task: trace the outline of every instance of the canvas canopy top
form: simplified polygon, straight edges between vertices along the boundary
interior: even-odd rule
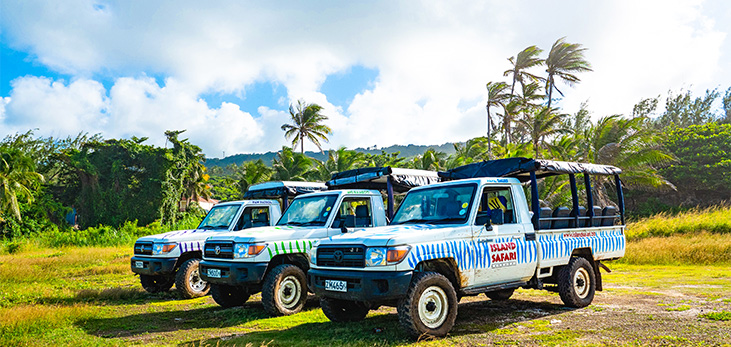
[[[253,185],[244,193],[244,198],[249,199],[269,199],[285,197],[294,197],[303,194],[327,190],[327,186],[325,184],[317,182],[282,181],[272,181]]]
[[[483,177],[512,177],[516,178],[522,182],[530,181],[530,173],[535,172],[536,178],[540,178],[563,174],[573,174],[606,175],[611,176],[621,174],[621,169],[610,165],[604,165],[574,162],[557,161],[551,160],[517,157],[513,158],[500,159],[480,162],[466,165],[442,172],[439,172],[439,176],[446,180],[450,180]]]
[[[439,175],[433,171],[385,167],[368,167],[345,171],[333,174],[330,181],[325,184],[331,189],[345,189],[349,188],[387,190],[388,183],[389,179],[394,192],[403,193],[414,187],[435,183],[440,181]]]

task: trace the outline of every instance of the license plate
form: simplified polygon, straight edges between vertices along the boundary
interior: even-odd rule
[[[218,269],[209,268],[208,270],[207,268],[207,273],[208,277],[216,278],[220,278],[221,276],[221,271],[222,270]]]
[[[138,268],[144,268],[144,263],[141,261],[135,261],[135,267]]]
[[[325,289],[331,291],[347,292],[347,281],[333,280],[325,280]]]

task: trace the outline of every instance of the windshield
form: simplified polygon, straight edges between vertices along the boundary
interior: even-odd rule
[[[336,201],[338,196],[330,194],[331,195],[322,195],[307,197],[296,198],[288,208],[278,222],[277,225],[308,226],[324,226],[327,221],[330,214]]]
[[[390,225],[414,223],[439,224],[458,224],[465,223],[468,218],[476,187],[473,183],[463,185],[454,185],[430,188],[412,191],[406,195]]]
[[[198,227],[198,229],[227,229],[236,215],[241,205],[223,205],[221,206],[216,206],[211,209]]]

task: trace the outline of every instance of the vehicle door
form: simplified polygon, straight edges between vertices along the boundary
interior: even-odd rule
[[[342,227],[345,226],[350,229],[368,228],[374,226],[374,219],[373,208],[370,196],[349,196],[342,199],[334,213],[328,232],[328,236],[338,235],[342,233]]]
[[[515,199],[509,186],[499,186],[489,185],[481,188],[481,192],[478,209],[474,223],[475,242],[486,258],[483,263],[486,266],[475,268],[475,284],[480,285],[505,283],[523,280],[527,272],[532,273],[533,264],[525,261],[527,249],[524,227],[516,210]]]

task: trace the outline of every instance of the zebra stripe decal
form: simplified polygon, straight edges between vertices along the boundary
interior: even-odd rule
[[[301,253],[306,253],[313,248],[313,241],[317,241],[310,239],[306,239],[304,240],[299,240],[279,241],[269,244],[267,248],[270,258],[272,258],[276,255],[284,254]]]
[[[538,239],[542,250],[541,260],[545,260],[569,257],[572,251],[577,248],[591,248],[594,253],[609,253],[619,251],[625,248],[626,240],[621,230],[600,230],[602,231],[579,232],[570,232],[554,234],[541,234]]]
[[[408,265],[413,268],[422,261],[441,258],[454,258],[459,268],[463,270],[481,268],[529,263],[537,261],[537,254],[534,243],[530,244],[523,239],[513,239],[508,237],[495,239],[490,242],[456,240],[417,245],[413,247],[408,257]]]
[[[202,246],[201,241],[190,241],[188,242],[179,242],[178,245],[180,247],[181,253],[189,252],[194,251],[200,251],[202,250]]]

